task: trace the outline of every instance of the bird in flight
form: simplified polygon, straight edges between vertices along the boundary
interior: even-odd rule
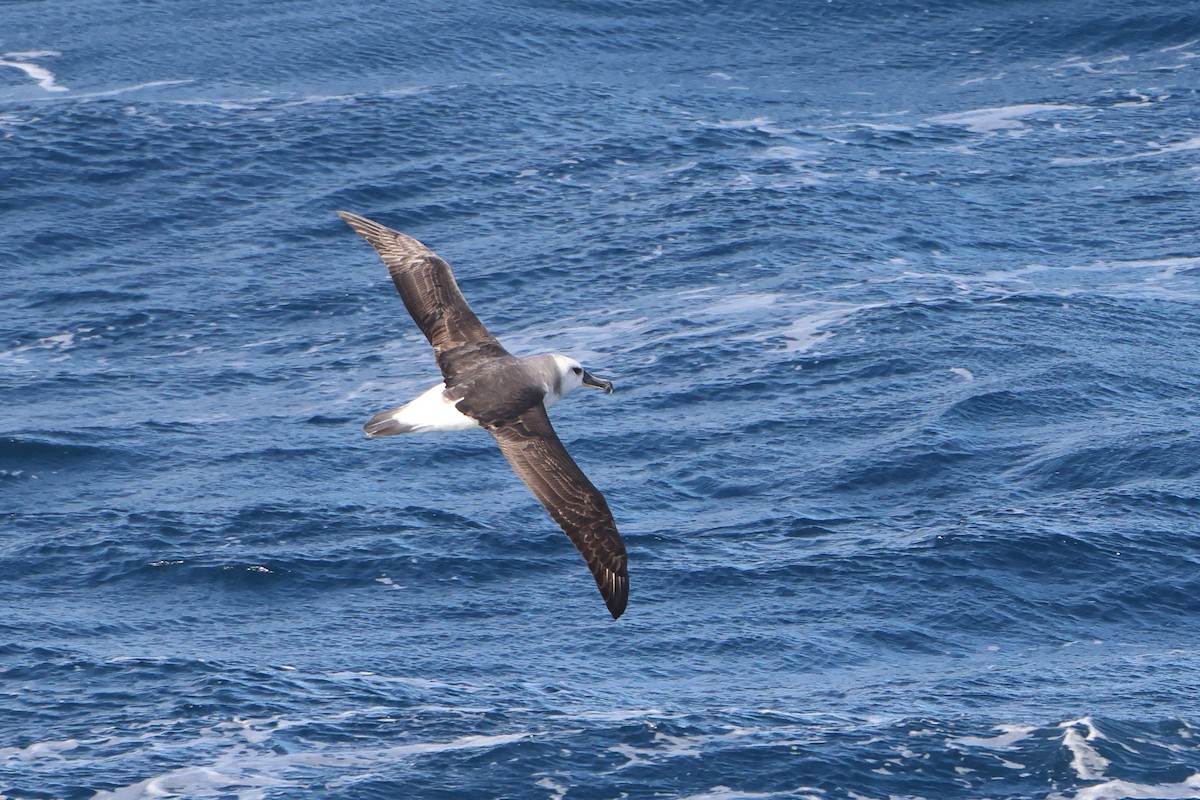
[[[508,353],[472,312],[456,283],[449,264],[416,239],[355,214],[339,211],[339,216],[378,252],[399,292],[404,305],[433,348],[435,360],[445,379],[405,405],[373,416],[363,427],[368,436],[379,437],[414,432],[482,428],[492,435],[512,467],[583,556],[613,619],[619,618],[628,605],[627,553],[603,494],[587,478],[568,453],[550,423],[547,409],[577,387],[590,386],[613,392],[612,382],[591,375],[577,360],[556,353],[520,358]]]

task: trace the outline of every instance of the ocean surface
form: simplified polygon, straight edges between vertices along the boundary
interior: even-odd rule
[[[7,1],[0,17],[0,798],[99,799],[462,798],[766,800],[789,798],[1200,798],[1200,5],[1194,2],[836,0],[744,3],[635,0],[495,3]],[[617,385],[614,395],[580,391],[551,411],[558,433],[608,500],[630,551],[630,610],[614,623],[577,553],[480,431],[367,440],[360,425],[440,380],[429,351],[372,250],[333,214],[355,211],[420,238],[448,259],[476,313],[513,353],[567,352]]]

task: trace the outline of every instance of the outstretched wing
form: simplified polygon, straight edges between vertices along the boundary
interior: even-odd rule
[[[626,550],[603,495],[588,479],[572,459],[550,424],[544,405],[539,403],[511,421],[485,426],[497,440],[501,450],[518,476],[522,479],[583,556],[614,619],[619,617],[627,607],[629,587]]]
[[[454,278],[449,264],[420,242],[413,238],[368,219],[348,212],[338,211],[339,216],[376,249],[385,264],[407,309],[434,349],[435,358],[449,386],[454,385],[454,378],[464,369],[483,361],[508,355],[506,351],[478,319],[467,304]]]

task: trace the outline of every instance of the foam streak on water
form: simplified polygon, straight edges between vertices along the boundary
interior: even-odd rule
[[[1199,798],[1200,581],[1200,365],[1199,15],[1180,3],[917,4],[907,1],[709,6],[675,2],[412,5],[382,13],[333,2],[119,4],[64,0],[48,25],[43,3],[5,4],[0,81],[0,699],[0,797],[7,798],[778,798]],[[584,391],[552,409],[561,438],[609,501],[630,551],[630,611],[612,623],[580,558],[481,431],[367,441],[361,423],[438,382],[434,361],[376,257],[332,212],[361,212],[419,237],[448,259],[476,312],[513,352],[566,351],[617,385],[613,396]]]
[[[38,64],[33,60],[62,55],[56,51],[32,51],[28,52],[15,52],[5,53],[3,58],[0,58],[0,67],[9,67],[23,72],[41,88],[49,92],[65,92],[70,90],[66,87],[57,84],[54,74],[47,68]]]

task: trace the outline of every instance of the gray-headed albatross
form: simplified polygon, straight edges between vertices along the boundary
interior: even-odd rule
[[[385,264],[408,311],[431,345],[444,380],[402,407],[376,414],[363,428],[372,437],[436,430],[457,430],[481,427],[494,436],[512,467],[583,556],[614,620],[626,610],[629,587],[626,550],[604,497],[577,466],[552,428],[546,409],[575,389],[586,385],[613,392],[612,382],[590,375],[577,360],[556,353],[520,358],[509,354],[471,311],[454,279],[449,264],[416,239],[360,216],[339,211],[338,215],[375,248]]]

